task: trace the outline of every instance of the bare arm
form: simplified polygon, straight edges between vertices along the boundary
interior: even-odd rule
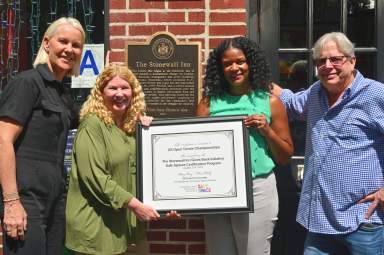
[[[208,97],[204,97],[199,103],[197,108],[196,115],[197,116],[201,117],[205,117],[209,116],[210,112],[210,98]]]
[[[0,134],[0,151],[3,151],[0,154],[0,180],[3,192],[4,193],[12,193],[17,192],[16,175],[16,168],[15,153],[13,145],[21,131],[22,131],[22,127],[16,122],[8,118],[0,118],[0,130],[2,130]]]
[[[271,93],[277,97],[280,97],[281,91],[282,93],[282,88],[278,85],[274,83],[272,83],[273,85],[271,87]]]
[[[261,134],[265,137],[269,146],[272,156],[276,163],[281,164],[287,164],[289,161],[293,153],[293,145],[290,134],[287,115],[283,105],[280,100],[276,97],[272,95],[270,98],[271,120],[271,123],[268,123],[264,115],[257,114],[249,116],[245,119],[245,126],[253,126],[258,129]]]
[[[3,226],[8,236],[15,239],[23,239],[27,224],[27,216],[19,198],[16,180],[16,163],[14,147],[14,143],[22,130],[22,126],[12,119],[6,118],[0,118],[0,161],[0,181],[3,193],[4,209],[4,215]]]
[[[287,164],[293,154],[293,143],[291,138],[290,133],[287,114],[285,110],[284,106],[280,100],[276,96],[271,96],[270,104],[271,112],[271,124],[270,126],[273,132],[267,133],[266,137],[274,159],[277,163],[282,164]]]

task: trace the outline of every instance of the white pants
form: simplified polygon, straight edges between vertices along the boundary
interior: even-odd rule
[[[278,199],[275,176],[273,172],[266,177],[257,177],[253,182],[254,213],[221,214],[217,215],[206,215],[205,218],[206,239],[209,255],[263,255],[270,254],[270,246],[273,234],[274,226],[277,220],[278,208]]]

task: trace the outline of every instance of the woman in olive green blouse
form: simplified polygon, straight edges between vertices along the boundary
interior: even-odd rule
[[[135,130],[135,124],[139,116],[143,116],[145,108],[144,97],[141,86],[136,78],[127,67],[113,65],[105,68],[99,76],[89,97],[82,107],[80,114],[81,122],[74,143],[66,212],[66,247],[82,254],[123,254],[132,243],[140,243],[144,238],[144,229],[142,224],[136,222],[136,217],[141,221],[157,220],[160,216],[151,206],[143,204],[135,198],[135,181],[136,173],[135,150],[135,139],[133,134]],[[140,117],[142,125],[149,125],[152,119],[151,117]]]

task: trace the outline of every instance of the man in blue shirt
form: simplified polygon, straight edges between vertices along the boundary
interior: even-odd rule
[[[317,71],[319,80],[312,85],[307,90],[294,93],[289,90],[274,86],[273,93],[281,98],[290,117],[299,120],[307,121],[305,157],[305,173],[297,216],[297,221],[307,229],[308,233],[304,248],[304,255],[339,254],[346,248],[352,254],[384,254],[384,95],[384,84],[365,78],[359,71],[354,69],[356,61],[353,44],[343,33],[337,32],[324,34],[315,44],[313,50],[313,56]]]

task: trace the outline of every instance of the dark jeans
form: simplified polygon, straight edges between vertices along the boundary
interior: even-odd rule
[[[63,197],[55,201],[49,202],[31,198],[22,198],[21,200],[27,215],[27,230],[25,234],[25,240],[23,241],[16,240],[6,237],[8,236],[3,232],[3,254],[6,255],[16,254],[21,255],[29,255],[33,254],[40,255],[57,255],[61,254],[63,245],[65,224],[65,198]]]

